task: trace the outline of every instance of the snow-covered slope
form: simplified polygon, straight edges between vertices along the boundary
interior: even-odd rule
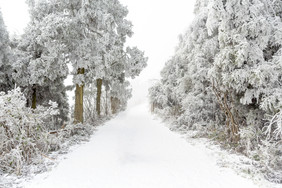
[[[30,182],[25,183],[25,188],[91,188],[95,187],[100,188],[182,188],[186,187],[193,188],[201,188],[205,187],[214,188],[226,187],[231,188],[245,187],[250,188],[257,187],[251,180],[245,179],[235,174],[231,169],[221,168],[216,165],[216,160],[213,156],[209,156],[209,151],[203,147],[195,146],[190,144],[178,134],[172,132],[158,120],[155,119],[148,111],[149,107],[144,103],[138,105],[132,106],[126,111],[120,114],[114,119],[102,126],[92,137],[89,143],[80,146],[70,153],[66,155],[66,159],[62,161],[54,170],[37,176]]]

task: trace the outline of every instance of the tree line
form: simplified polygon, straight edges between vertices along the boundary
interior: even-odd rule
[[[31,21],[25,29],[24,35],[13,37],[10,41],[2,19],[1,18],[2,53],[1,90],[5,92],[14,88],[16,85],[21,88],[27,98],[27,106],[35,109],[37,105],[44,105],[50,100],[57,102],[60,110],[61,119],[66,120],[67,116],[68,103],[66,97],[66,90],[71,88],[64,85],[64,81],[68,75],[72,74],[75,87],[75,96],[74,121],[78,123],[83,123],[83,105],[84,87],[93,87],[95,83],[96,91],[96,109],[98,116],[101,114],[101,99],[102,87],[106,88],[109,98],[113,98],[109,102],[116,100],[120,102],[127,100],[121,98],[129,95],[116,95],[123,90],[129,92],[126,78],[138,76],[141,71],[146,65],[147,58],[144,57],[144,53],[136,47],[131,48],[125,46],[126,38],[133,36],[132,23],[126,19],[128,13],[128,9],[115,0],[102,0],[93,2],[86,0],[58,1],[56,0],[29,0],[28,2]],[[72,72],[69,71],[68,65],[72,65]]]
[[[15,172],[19,173],[24,165],[34,163],[36,157],[44,155],[50,151],[56,150],[62,146],[59,145],[75,134],[82,135],[89,135],[90,125],[79,126],[83,123],[90,123],[96,126],[99,119],[106,118],[126,108],[127,101],[131,96],[131,90],[128,78],[134,79],[146,67],[147,59],[142,51],[135,47],[126,46],[126,40],[133,35],[132,24],[126,17],[129,11],[117,0],[68,0],[64,1],[54,0],[27,0],[30,16],[30,20],[22,35],[9,37],[1,13],[0,17],[0,159],[0,172]],[[66,92],[75,88],[75,105],[71,111],[73,119],[69,121],[69,115],[70,109]],[[73,75],[73,85],[66,86],[64,82],[68,75]]]
[[[161,80],[157,81],[150,89],[150,101],[154,112],[159,114],[164,118],[172,121],[173,127],[176,131],[198,130],[200,134],[204,134],[219,141],[224,146],[243,153],[256,161],[261,170],[265,172],[267,178],[277,182],[282,182],[282,129],[281,125],[282,91],[282,1],[270,0],[197,0],[195,6],[195,18],[186,32],[179,37],[179,43],[173,57],[169,59],[161,72]]]

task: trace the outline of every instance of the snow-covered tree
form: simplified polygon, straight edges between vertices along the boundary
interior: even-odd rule
[[[121,77],[129,77],[133,78],[136,76],[138,76],[141,71],[146,65],[146,58],[144,58],[144,53],[140,51],[137,47],[131,48],[128,47],[125,49],[126,38],[132,36],[132,23],[125,19],[128,12],[128,10],[124,7],[117,1],[108,1],[104,11],[106,12],[106,20],[110,23],[104,23],[112,26],[108,28],[105,28],[103,32],[107,34],[102,38],[104,45],[100,50],[101,61],[93,67],[93,77],[96,78],[97,85],[97,89],[96,106],[97,114],[100,115],[100,110],[102,86],[105,80],[106,85],[110,86],[111,82],[115,82],[116,79],[121,80]]]
[[[150,89],[150,98],[153,105],[165,119],[173,115],[178,131],[192,126],[201,129],[207,126],[206,133],[211,134],[215,133],[219,139],[231,141],[248,155],[261,155],[268,159],[262,159],[263,165],[269,169],[281,169],[278,164],[281,160],[281,153],[277,152],[281,143],[281,112],[282,108],[281,97],[282,89],[281,85],[282,71],[282,30],[281,11],[282,5],[281,1],[271,0],[203,0],[197,0],[195,7],[195,19],[185,34],[180,37],[180,42],[174,55],[168,62],[161,73],[162,79]],[[181,109],[179,114],[174,113],[177,104]],[[273,173],[271,177],[282,177],[277,173]]]
[[[218,100],[227,115],[227,122],[230,122],[231,129],[233,136],[238,138],[239,130],[239,124],[244,124],[244,118],[249,124],[250,120],[257,117],[248,117],[249,111],[254,111],[258,114],[268,113],[275,114],[281,107],[281,56],[281,24],[281,19],[273,12],[273,8],[269,0],[243,1],[216,1],[210,1],[210,10],[207,27],[210,35],[218,34],[219,48],[219,53],[215,56],[214,65],[210,71],[209,74],[214,83],[215,92],[218,97]],[[256,122],[257,126],[262,126],[262,119],[260,118]]]
[[[122,6],[118,0],[102,0],[94,1],[84,0],[60,1],[52,0],[48,1],[44,0],[34,1],[30,0],[29,2],[33,9],[31,13],[37,15],[36,20],[41,23],[45,23],[44,32],[50,36],[56,42],[63,45],[65,59],[73,64],[74,84],[76,85],[74,118],[76,122],[83,122],[83,88],[86,83],[98,83],[97,94],[97,106],[96,108],[99,112],[101,88],[104,80],[109,80],[111,73],[109,70],[114,69],[113,67],[118,65],[121,73],[132,76],[137,76],[146,64],[146,58],[142,57],[142,52],[136,48],[125,48],[124,45],[126,38],[132,36],[132,24],[125,19],[128,12],[126,7]]]
[[[116,51],[112,54],[112,58],[108,59],[111,66],[106,67],[106,75],[104,78],[105,82],[105,86],[108,90],[110,96],[111,106],[112,113],[116,113],[120,110],[125,109],[128,100],[131,96],[131,89],[129,88],[130,84],[126,79],[129,78],[133,79],[140,74],[140,73],[144,68],[146,66],[147,58],[144,57],[144,52],[140,51],[136,46],[132,48],[128,47],[124,50],[124,41],[123,44],[118,47],[121,49],[116,49]],[[124,36],[120,35],[119,37],[122,42],[124,37]]]
[[[161,110],[165,108],[164,105],[168,104],[167,103],[167,96],[165,94],[163,85],[159,82],[157,82],[149,88],[149,96],[151,107],[151,112],[156,112],[156,110]]]
[[[81,83],[93,82],[93,77],[97,83],[97,88],[96,109],[99,116],[100,113],[100,103],[102,88],[101,90],[103,80],[111,80],[107,78],[112,74],[110,71],[117,70],[113,67],[120,66],[119,70],[121,73],[126,72],[131,69],[135,69],[136,73],[129,76],[135,76],[139,74],[138,68],[144,68],[146,64],[146,58],[140,56],[140,51],[135,50],[124,50],[124,45],[126,38],[132,36],[131,23],[125,19],[128,12],[127,9],[116,0],[102,1],[103,0],[94,2],[82,1],[82,6],[81,11],[78,11],[79,16],[77,21],[83,23],[79,29],[79,33],[84,31],[85,34],[82,39],[81,45],[83,45],[81,48],[77,49],[79,54],[82,53],[81,59],[74,64],[75,70],[83,70],[83,74],[75,75],[75,82],[78,82],[77,89],[76,96],[83,97],[83,88],[79,88]],[[81,122],[82,118],[81,104],[77,98],[75,113],[75,118]]]
[[[9,46],[9,35],[6,29],[2,16],[2,12],[0,10],[0,91],[2,91],[6,92],[12,88],[14,87],[11,74],[12,74],[11,63],[12,63],[11,54]]]
[[[45,7],[38,6],[43,10],[39,12],[34,12],[34,7],[31,7],[31,21],[25,30],[25,32],[19,39],[15,39],[12,44],[16,58],[13,64],[13,77],[19,86],[24,89],[24,92],[27,97],[27,105],[35,109],[38,104],[42,105],[47,104],[49,100],[57,101],[61,113],[59,118],[64,121],[67,119],[68,111],[68,105],[66,97],[66,88],[63,83],[68,74],[68,69],[66,61],[64,44],[54,38],[54,33],[50,33],[45,27],[53,27],[54,30],[59,30],[61,25],[57,25],[58,20],[56,19],[51,20],[45,19],[40,20]]]
[[[282,4],[275,1],[262,0],[252,1],[245,0],[239,1],[231,1],[209,0],[205,1],[197,1],[195,8],[196,17],[187,32],[182,37],[174,57],[168,62],[162,72],[162,78],[161,82],[164,88],[160,89],[152,89],[152,91],[164,91],[167,98],[166,106],[173,112],[176,105],[170,105],[178,102],[184,114],[179,116],[178,122],[192,124],[222,124],[222,119],[219,110],[220,108],[225,116],[225,120],[227,127],[227,131],[233,141],[238,142],[239,138],[239,127],[249,125],[256,126],[259,130],[263,125],[263,118],[264,114],[271,114],[273,115],[281,110],[281,43],[281,12],[279,8]]]
[[[151,89],[157,91],[162,91],[161,97],[164,92],[168,99],[161,101],[166,101],[166,104],[160,104],[156,105],[166,109],[164,112],[167,117],[172,115],[177,117],[177,122],[180,126],[184,125],[184,129],[186,127],[213,125],[215,121],[219,119],[215,114],[217,108],[216,101],[213,100],[214,95],[212,93],[212,85],[207,76],[209,70],[213,64],[213,58],[218,50],[218,44],[216,35],[210,36],[208,35],[208,31],[206,27],[208,14],[208,1],[197,1],[195,8],[195,12],[196,16],[193,22],[185,34],[179,37],[180,40],[175,53],[174,57],[167,62],[161,73],[162,79],[160,81],[164,88],[160,88],[159,84],[155,85],[160,89]]]

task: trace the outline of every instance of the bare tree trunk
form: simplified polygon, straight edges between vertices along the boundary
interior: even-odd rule
[[[155,103],[154,101],[151,105],[151,112],[153,113],[155,110]]]
[[[114,97],[111,97],[111,108],[112,114],[115,114],[117,112],[115,110]]]
[[[75,101],[74,118],[74,123],[83,123],[83,92],[84,84],[78,85],[80,84],[76,84],[75,97]],[[77,74],[84,74],[84,68],[79,68],[77,72]]]
[[[108,116],[108,89],[106,86],[106,102],[105,106],[106,104],[105,111],[106,116]]]
[[[223,93],[218,89],[216,87],[213,80],[213,82],[212,87],[213,85],[213,90],[217,98],[217,100],[221,109],[225,114],[226,118],[226,125],[228,130],[228,134],[231,138],[231,141],[237,143],[239,142],[240,138],[239,124],[238,123],[234,115],[231,110],[232,108],[232,104],[233,101],[231,95],[228,95],[228,91],[223,92]],[[227,104],[230,103],[231,103],[231,104]],[[231,132],[231,136],[230,134]]]
[[[36,109],[36,85],[33,85],[32,88],[32,104],[31,108],[34,109]]]
[[[99,117],[101,113],[101,101],[102,87],[102,79],[97,79],[97,91],[96,106],[96,110]]]

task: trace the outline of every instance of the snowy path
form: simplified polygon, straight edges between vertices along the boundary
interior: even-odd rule
[[[94,134],[89,142],[77,148],[72,152],[67,155],[67,159],[63,160],[54,170],[46,174],[42,174],[37,177],[31,182],[24,187],[31,188],[115,188],[205,188],[226,188],[224,187],[232,188],[245,187],[249,188],[256,187],[251,181],[240,177],[230,170],[217,167],[215,160],[208,156],[205,149],[192,146],[178,135],[170,131],[158,120],[154,120],[147,110],[147,105],[139,105],[125,112],[122,113],[102,127]]]

